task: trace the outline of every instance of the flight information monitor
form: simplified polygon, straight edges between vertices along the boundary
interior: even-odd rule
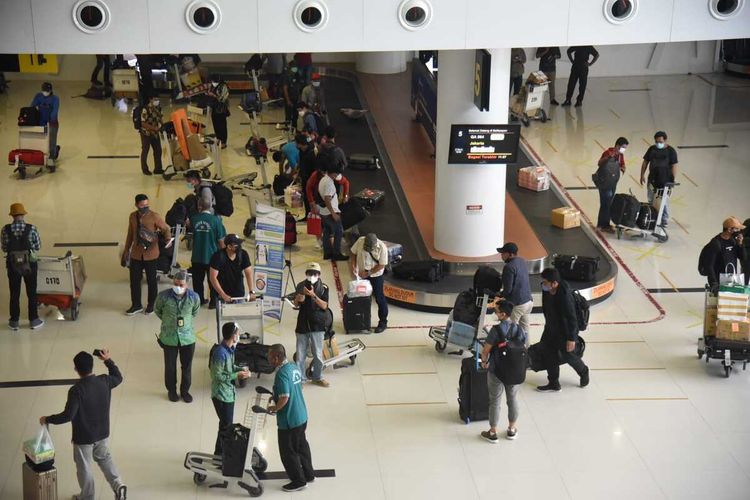
[[[516,163],[520,136],[520,125],[455,125],[451,126],[450,146],[448,164],[490,164],[494,163],[503,164]]]

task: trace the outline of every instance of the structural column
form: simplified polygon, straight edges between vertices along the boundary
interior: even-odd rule
[[[468,165],[448,163],[451,124],[506,124],[508,120],[510,61],[510,49],[490,49],[491,59],[491,86],[489,111],[478,111],[473,102],[474,91],[475,55],[474,50],[440,51],[438,82],[436,148],[435,227],[435,248],[442,253],[462,257],[481,257],[496,254],[496,249],[504,243],[506,166],[497,164]]]
[[[356,66],[357,71],[364,73],[375,74],[394,74],[406,71],[407,65],[407,60],[409,59],[411,52],[397,51],[391,51],[387,52],[362,52],[357,55]]]

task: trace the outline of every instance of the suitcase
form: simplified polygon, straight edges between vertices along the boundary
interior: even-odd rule
[[[476,355],[462,360],[458,392],[459,416],[462,421],[467,424],[473,421],[488,420],[489,412],[489,402],[487,382],[487,371],[478,366]]]
[[[615,195],[610,208],[611,220],[615,225],[620,225],[626,227],[636,227],[636,222],[641,205],[634,196],[627,194],[620,193]]]
[[[359,200],[364,207],[368,210],[371,210],[378,207],[383,204],[385,197],[385,192],[381,190],[377,190],[368,188],[366,188],[358,192],[352,197]]]
[[[237,344],[235,354],[235,364],[240,365],[247,366],[250,371],[258,374],[262,373],[267,374],[273,373],[275,368],[271,364],[268,359],[268,354],[270,346],[257,342],[245,343],[241,342]]]
[[[25,149],[14,149],[9,152],[8,159],[8,164],[13,166],[16,162],[16,157],[18,156],[19,163],[23,165],[28,165],[45,166],[45,156],[42,151]]]
[[[242,477],[244,472],[245,465],[250,436],[250,430],[237,422],[222,432],[222,475],[230,477]]]
[[[39,110],[35,107],[21,107],[18,118],[18,126],[39,126],[40,122],[40,115]]]
[[[599,267],[599,257],[589,257],[573,255],[553,255],[553,266],[559,271],[562,278],[566,280],[575,281],[593,281],[596,273]]]
[[[362,222],[369,214],[359,201],[353,199],[340,205],[341,219],[344,231]]]
[[[656,226],[656,222],[658,215],[658,210],[653,206],[647,203],[641,203],[638,215],[636,222],[638,228],[645,230],[654,230]]]
[[[344,294],[343,307],[343,315],[344,329],[347,334],[359,332],[364,332],[369,333],[371,329],[371,297],[363,297],[351,298]]]
[[[30,467],[28,463],[23,463],[22,468],[23,492],[23,500],[57,500],[57,471],[54,467],[44,472],[36,472]]]
[[[527,357],[530,370],[537,372],[546,370],[546,368],[542,351],[543,347],[541,341],[535,344],[530,346],[527,351],[528,356]],[[578,356],[582,358],[585,352],[586,344],[583,338],[580,335],[576,343],[575,352]],[[562,365],[564,362],[562,358],[562,351],[559,352],[558,364]]]
[[[380,168],[378,156],[370,154],[351,154],[348,159],[348,167],[357,170],[377,170]]]
[[[293,245],[297,243],[297,231],[296,226],[297,222],[293,214],[289,212],[286,212],[285,221],[284,244],[285,246],[289,246]]]
[[[390,272],[393,266],[401,262],[403,258],[403,248],[402,244],[385,241],[383,241],[388,251],[388,263],[386,267],[386,271]]]
[[[272,184],[272,188],[274,195],[279,196],[285,196],[285,189],[293,183],[293,179],[285,175],[275,174]]]
[[[480,294],[487,294],[493,296],[502,290],[502,277],[499,271],[492,267],[488,266],[479,266],[473,277],[473,288]]]
[[[445,271],[445,260],[431,260],[421,261],[401,261],[398,265],[393,267],[393,275],[398,279],[410,280],[430,283],[438,281],[444,277]]]

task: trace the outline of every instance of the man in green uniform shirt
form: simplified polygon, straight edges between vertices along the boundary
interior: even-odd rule
[[[193,242],[191,264],[191,269],[193,280],[193,289],[200,299],[202,305],[207,302],[204,296],[204,279],[208,278],[211,258],[220,248],[224,248],[223,240],[227,233],[220,217],[211,213],[211,208],[205,200],[199,199],[198,204],[199,212],[190,217],[190,224],[193,235]],[[209,279],[210,308],[215,308],[216,294],[211,286]]]

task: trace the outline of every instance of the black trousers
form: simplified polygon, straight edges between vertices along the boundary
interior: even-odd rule
[[[296,483],[305,483],[314,477],[314,469],[312,465],[310,448],[305,435],[307,423],[302,425],[288,430],[278,429],[278,442],[280,457],[283,465],[291,482]]]
[[[567,352],[564,345],[554,342],[547,342],[543,341],[544,348],[542,352],[544,361],[548,375],[549,382],[554,384],[559,382],[559,378],[560,366],[559,362],[561,354],[564,362],[572,367],[580,377],[588,372],[588,368],[583,361],[582,358],[573,352]]]
[[[162,166],[162,161],[161,156],[162,152],[160,139],[159,135],[148,135],[141,132],[140,134],[142,147],[140,159],[142,171],[145,173],[149,171],[147,160],[149,151],[150,148],[153,152],[155,168],[155,173],[160,173],[163,171]]]
[[[195,350],[195,343],[182,346],[163,346],[165,369],[165,386],[168,392],[176,392],[176,366],[178,354],[179,354],[181,369],[180,394],[188,392],[191,386],[191,374],[192,362]]]
[[[37,303],[37,271],[38,267],[37,263],[31,263],[31,272],[27,275],[23,276],[8,268],[7,273],[10,291],[10,301],[9,310],[10,316],[9,320],[13,322],[18,322],[20,317],[20,300],[21,286],[22,282],[25,284],[28,303],[28,320],[32,321],[38,318]]]
[[[216,137],[222,144],[227,144],[228,137],[227,120],[227,114],[215,113],[212,112],[211,116],[212,120],[212,123]]]
[[[104,82],[106,86],[111,86],[110,75],[111,63],[108,55],[96,55],[96,65],[92,73],[90,82],[93,83],[98,80],[98,76],[99,72],[103,67],[104,71]]]
[[[589,70],[589,66],[581,66],[573,65],[571,71],[567,86],[566,101],[571,101],[575,88],[577,82],[579,86],[577,100],[578,103],[583,101],[587,85],[587,79]]]
[[[134,259],[130,261],[130,275],[131,305],[134,307],[142,307],[141,294],[141,282],[143,273],[145,270],[148,291],[147,296],[148,300],[147,305],[153,307],[158,293],[157,282],[157,259],[148,261],[136,260]]]
[[[219,419],[217,438],[215,444],[214,455],[217,455],[221,456],[223,452],[222,438],[222,434],[225,429],[232,426],[233,422],[234,402],[230,403],[224,402],[215,398],[211,398],[217,415]],[[252,443],[250,445],[252,448]]]
[[[210,265],[196,262],[191,263],[192,280],[193,284],[193,289],[203,303],[206,300],[204,294],[204,280],[208,282],[208,277]],[[216,298],[216,294],[211,286],[209,280],[208,285],[210,302],[215,304]]]

